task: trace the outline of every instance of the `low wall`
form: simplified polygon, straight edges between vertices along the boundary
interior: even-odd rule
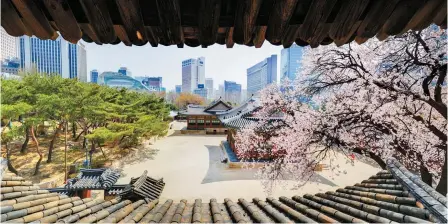
[[[65,175],[60,175],[60,176],[55,178],[50,181],[45,182],[37,184],[41,189],[52,188],[58,187],[64,184]]]
[[[205,128],[206,133],[209,134],[227,134],[227,128]]]
[[[199,135],[205,135],[207,134],[212,135],[216,134],[217,135],[225,135],[227,130],[226,128],[207,128],[204,130],[194,130],[184,129],[180,130],[181,135],[182,134]]]
[[[237,160],[235,156],[229,156],[225,145],[223,144],[229,144],[225,141],[222,141],[220,145],[224,158],[228,159],[227,160],[228,167],[231,168],[239,169],[244,168],[259,168],[264,166],[264,162],[256,162],[250,163],[246,162],[242,162],[238,160]]]
[[[205,135],[206,133],[206,131],[204,130],[190,130],[184,129],[180,131],[182,135],[183,134],[198,135]]]

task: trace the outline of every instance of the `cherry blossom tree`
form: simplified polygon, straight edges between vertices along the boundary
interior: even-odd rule
[[[304,183],[313,177],[315,166],[322,160],[331,156],[333,152],[358,153],[370,157],[385,169],[385,159],[395,157],[410,169],[420,173],[423,180],[430,185],[438,182],[437,191],[446,194],[446,167],[447,115],[445,78],[447,69],[446,40],[446,31],[435,27],[431,27],[422,31],[411,31],[399,36],[390,38],[382,42],[372,39],[362,45],[350,44],[340,47],[334,45],[322,46],[316,49],[305,49],[301,68],[297,75],[298,79],[291,82],[283,83],[281,87],[271,86],[261,92],[261,107],[255,116],[261,120],[257,124],[242,130],[236,137],[236,147],[243,152],[257,151],[270,152],[283,152],[257,172],[267,187],[273,182],[281,180],[284,175],[291,176],[300,183]],[[307,96],[320,107],[316,109],[298,100]],[[280,114],[282,119],[272,120]]]

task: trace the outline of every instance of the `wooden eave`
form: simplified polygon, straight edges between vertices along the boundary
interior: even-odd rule
[[[301,46],[311,45],[311,47],[333,43],[343,45],[354,40],[359,44],[375,36],[382,40],[389,36],[403,33],[409,30],[421,30],[433,23],[445,29],[447,22],[447,0],[271,0],[1,0],[1,25],[11,36],[33,35],[41,39],[55,39],[60,35],[65,39],[73,43],[78,42],[81,38],[85,41],[100,44],[118,44],[122,42],[128,46],[149,44],[154,47],[161,45],[177,45],[180,49],[185,45],[192,47],[200,46],[205,47],[215,44],[225,45],[230,48],[237,44],[260,48],[266,40],[275,45],[281,45],[286,48],[290,47],[294,42]]]

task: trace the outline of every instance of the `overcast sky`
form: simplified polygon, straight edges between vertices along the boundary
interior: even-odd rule
[[[253,47],[241,46],[235,44],[233,48],[227,49],[225,45],[220,45],[216,44],[207,48],[196,47],[192,48],[185,45],[183,49],[176,46],[166,46],[160,45],[154,48],[147,44],[143,46],[135,46],[129,47],[122,44],[114,45],[105,44],[101,45],[83,42],[85,44],[87,53],[87,68],[90,81],[90,71],[96,68],[99,72],[108,71],[116,71],[121,67],[126,67],[131,71],[133,76],[159,76],[163,77],[163,86],[169,90],[173,90],[175,85],[180,85],[182,81],[181,62],[186,59],[191,58],[205,57],[206,70],[205,77],[214,79],[214,85],[216,89],[219,84],[223,84],[224,80],[235,81],[241,84],[244,89],[246,89],[246,69],[252,66],[273,54],[278,55],[278,63],[277,67],[278,71],[280,67],[280,53],[283,46],[273,46],[266,40],[261,48],[257,49]],[[279,79],[279,70],[276,77]]]

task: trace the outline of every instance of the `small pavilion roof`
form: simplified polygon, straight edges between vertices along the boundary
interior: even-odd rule
[[[1,183],[1,223],[11,223],[28,222],[39,223],[95,223],[99,222],[112,223],[146,223],[155,222],[159,223],[182,222],[186,223],[201,222],[266,222],[270,223],[277,222],[281,223],[298,222],[348,222],[390,223],[394,222],[403,223],[423,223],[432,222],[447,223],[447,216],[446,197],[434,193],[434,189],[424,184],[398,162],[392,159],[387,162],[387,169],[359,183],[332,191],[313,195],[305,193],[301,196],[258,199],[260,198],[247,199],[241,198],[235,201],[227,198],[222,202],[212,198],[209,202],[198,199],[193,201],[181,200],[180,201],[151,199],[144,194],[133,194],[133,197],[126,197],[125,189],[118,197],[109,201],[98,199],[71,197],[43,190],[21,177],[9,174],[3,176]],[[145,184],[146,171],[141,177],[135,179],[133,186],[147,191]],[[163,183],[159,180],[154,183]]]
[[[106,189],[114,185],[120,176],[119,172],[115,170],[111,169],[99,168],[101,169],[81,169],[77,177],[68,180],[65,188],[70,191],[72,190],[93,189]]]
[[[223,113],[232,109],[232,107],[223,101],[220,98],[212,102],[207,106],[195,105],[188,105],[186,110],[180,111],[179,110],[179,114],[186,115],[213,115],[221,113]]]
[[[14,36],[33,35],[41,39],[56,39],[59,34],[68,41],[75,43],[81,39],[99,44],[114,44],[123,43],[128,46],[135,45],[140,46],[149,43],[152,47],[175,45],[181,48],[185,45],[193,47],[201,46],[206,47],[216,43],[231,48],[236,43],[242,45],[261,47],[266,40],[275,45],[283,45],[286,49],[295,43],[301,46],[310,45],[314,47],[335,42],[338,46],[354,40],[360,44],[375,36],[381,40],[390,35],[395,35],[411,30],[421,30],[433,23],[446,28],[447,4],[445,0],[288,0],[277,1],[273,0],[145,0],[58,0],[32,1],[10,0],[1,0],[2,17],[1,24],[9,34]]]

